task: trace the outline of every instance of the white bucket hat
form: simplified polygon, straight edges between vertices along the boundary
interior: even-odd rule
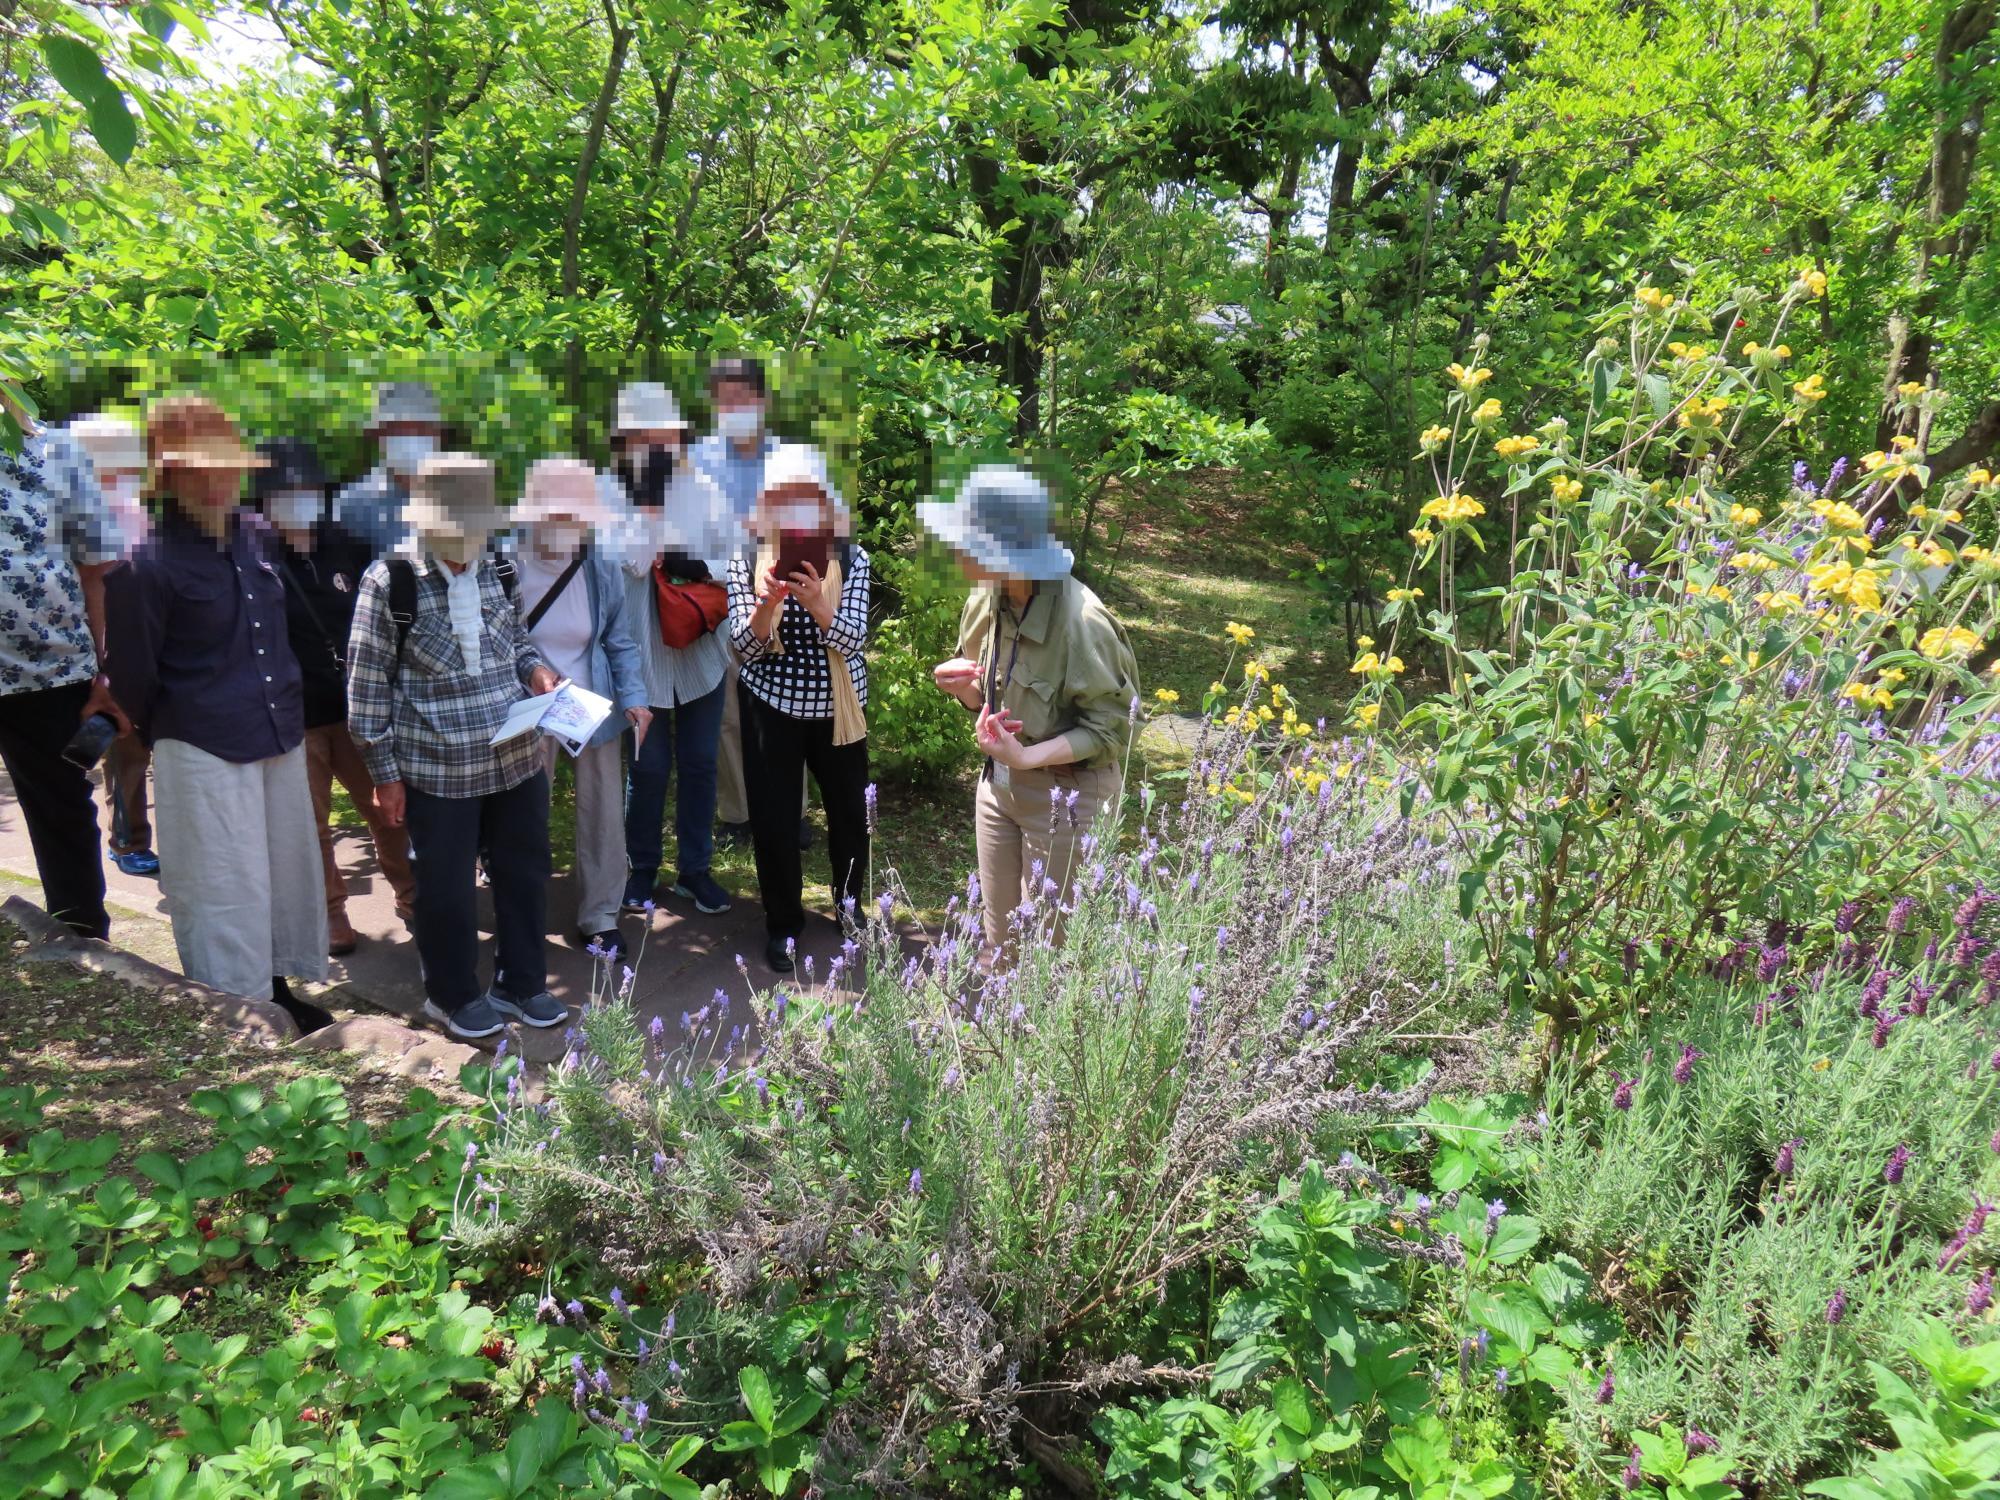
[[[443,427],[443,418],[437,396],[427,383],[415,381],[382,382],[377,388],[375,404],[365,431],[372,434],[387,425],[404,423]]]
[[[614,438],[630,432],[672,429],[690,430],[691,425],[683,417],[673,393],[663,384],[656,382],[641,382],[624,385],[618,392],[612,434]]]
[[[119,471],[143,472],[147,464],[143,432],[137,424],[125,419],[100,413],[75,419],[66,425],[65,431],[87,455],[98,475]]]
[[[598,532],[609,526],[610,516],[600,498],[598,473],[586,460],[570,457],[551,457],[536,461],[527,471],[522,498],[510,513],[513,520],[523,526],[558,518],[571,518]]]
[[[763,524],[767,498],[773,491],[794,486],[809,486],[820,490],[834,516],[834,532],[845,537],[851,530],[851,516],[844,498],[831,480],[824,455],[810,444],[780,442],[765,460],[758,496],[752,508],[751,529],[759,535],[768,535],[770,529]]]

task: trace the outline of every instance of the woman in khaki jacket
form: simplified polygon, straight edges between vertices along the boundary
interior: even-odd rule
[[[953,500],[925,502],[916,507],[920,523],[949,547],[974,586],[961,619],[957,656],[934,667],[937,685],[976,714],[976,740],[986,759],[976,797],[977,856],[989,961],[1004,961],[1019,930],[1046,914],[1050,940],[1061,940],[1059,907],[1068,895],[1081,839],[1102,816],[1107,824],[1120,804],[1137,688],[1135,659],[1124,630],[1090,588],[1071,576],[1071,555],[1050,533],[1048,492],[1034,476],[1013,466],[991,465],[974,470]]]

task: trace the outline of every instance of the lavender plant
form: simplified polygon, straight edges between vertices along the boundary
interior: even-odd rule
[[[1616,1466],[1602,1435],[1668,1412],[1721,1437],[1749,1475],[1787,1487],[1827,1471],[1859,1438],[1870,1360],[1902,1367],[1928,1316],[1975,1321],[2000,1242],[1988,1220],[2000,1191],[2000,1057],[1986,967],[2000,933],[2000,910],[1984,895],[1968,892],[1947,932],[1934,941],[1890,919],[1850,926],[1841,956],[1808,968],[1783,956],[1690,982],[1681,1003],[1629,1038],[1594,1076],[1564,1069],[1550,1087],[1551,1129],[1529,1195],[1533,1212],[1617,1293],[1636,1338],[1617,1353],[1614,1382],[1573,1387],[1567,1425],[1584,1454],[1600,1450],[1605,1478]]]
[[[586,1409],[643,1399],[656,1429],[733,1414],[736,1363],[794,1357],[839,1382],[852,1352],[863,1369],[825,1420],[815,1474],[878,1489],[912,1482],[924,1462],[923,1433],[943,1422],[968,1423],[1005,1446],[1028,1411],[1040,1431],[1082,1426],[1065,1402],[1142,1378],[1118,1334],[1182,1272],[1240,1239],[1261,1195],[1325,1121],[1405,1117],[1449,1071],[1403,1088],[1376,1088],[1355,1068],[1454,999],[1440,947],[1465,936],[1447,910],[1457,868],[1429,821],[1394,811],[1397,788],[1354,772],[1355,746],[1297,740],[1277,753],[1244,724],[1216,729],[1177,801],[1144,790],[1132,826],[1092,829],[1074,893],[1063,901],[1051,882],[1017,914],[1019,961],[1009,970],[981,965],[977,882],[952,901],[942,930],[912,956],[890,925],[887,893],[825,975],[746,999],[722,995],[648,1032],[619,998],[590,1011],[540,1105],[507,1108],[480,1171],[495,1195],[466,1204],[456,1231],[473,1243],[596,1262],[608,1280],[648,1283],[653,1313],[551,1310],[600,1325],[614,1389],[575,1392]],[[1031,1436],[1043,1463],[1063,1460]]]

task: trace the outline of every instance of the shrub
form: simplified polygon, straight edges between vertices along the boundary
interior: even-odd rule
[[[1389,814],[1363,776],[1334,777],[1325,751],[1297,747],[1238,796],[1193,790],[1174,806],[1148,792],[1125,853],[1108,827],[1086,853],[1062,947],[1047,941],[1056,914],[1047,898],[1023,909],[1018,967],[988,974],[978,967],[978,891],[954,899],[945,927],[919,956],[906,957],[878,915],[825,974],[738,1007],[724,996],[647,1036],[619,1004],[594,1010],[549,1085],[546,1109],[511,1109],[484,1169],[506,1212],[468,1204],[458,1232],[473,1243],[576,1252],[617,1277],[682,1288],[671,1371],[661,1359],[662,1321],[611,1338],[618,1350],[650,1349],[632,1373],[659,1412],[679,1401],[730,1401],[738,1363],[786,1360],[798,1379],[833,1394],[814,1480],[879,1486],[919,1471],[929,1428],[968,1420],[1004,1447],[1024,1406],[1043,1430],[1064,1425],[1063,1401],[1136,1378],[1138,1360],[1116,1360],[1134,1323],[1180,1276],[1238,1238],[1264,1175],[1297,1158],[1312,1129],[1329,1115],[1365,1119],[1415,1106],[1430,1085],[1382,1090],[1357,1083],[1346,1065],[1446,996],[1399,973],[1396,953],[1435,949],[1449,873],[1421,823]],[[1239,787],[1247,740],[1232,730],[1204,749],[1201,773]]]
[[[1865,1361],[1899,1362],[1929,1315],[1962,1315],[1984,1269],[2000,1260],[2000,1247],[1984,1222],[2000,1191],[1996,1051],[1978,963],[1955,962],[1964,943],[1991,952],[1983,934],[2000,934],[1984,903],[1974,902],[1966,923],[1927,960],[1922,937],[1856,929],[1857,958],[1847,963],[1692,981],[1679,1001],[1620,1045],[1597,1073],[1563,1070],[1550,1087],[1551,1130],[1529,1190],[1533,1212],[1618,1292],[1636,1337],[1618,1355],[1613,1399],[1576,1389],[1568,1418],[1573,1439],[1588,1454],[1611,1431],[1664,1412],[1715,1433],[1740,1456],[1741,1471],[1782,1486],[1828,1472],[1859,1440]]]
[[[1652,287],[1602,320],[1571,421],[1509,422],[1483,390],[1490,371],[1453,365],[1447,419],[1424,437],[1437,495],[1422,507],[1412,570],[1384,617],[1397,634],[1354,666],[1391,722],[1401,710],[1396,650],[1406,626],[1441,652],[1450,690],[1402,717],[1408,753],[1472,851],[1462,886],[1463,910],[1477,915],[1489,957],[1548,1019],[1555,1050],[1714,954],[1714,931],[1734,918],[1779,919],[1826,934],[1843,903],[1911,896],[1938,910],[1947,885],[1995,867],[2000,827],[1990,808],[2000,777],[1999,693],[1966,662],[1995,626],[2000,556],[1992,547],[1997,486],[1985,470],[1969,471],[1926,505],[1923,451],[1937,393],[1903,398],[1893,448],[1771,495],[1736,490],[1750,460],[1814,410],[1819,384],[1790,367],[1786,325],[1824,286],[1804,277],[1773,302],[1741,289],[1720,305],[1697,309]],[[1461,551],[1485,547],[1487,504],[1507,517],[1505,582],[1461,597],[1455,579]]]

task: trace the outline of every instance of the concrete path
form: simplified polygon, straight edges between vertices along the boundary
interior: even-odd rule
[[[764,923],[762,908],[752,895],[737,894],[732,911],[708,917],[663,891],[649,928],[634,916],[620,924],[637,957],[633,1002],[646,1020],[657,1015],[678,1036],[682,1013],[698,1011],[720,990],[728,992],[737,1017],[747,1016],[752,993],[782,981],[763,963]],[[394,913],[392,895],[377,866],[365,830],[341,830],[335,846],[350,888],[349,918],[362,942],[353,955],[329,961],[328,987],[313,996],[335,1011],[383,1011],[409,1019],[417,1018],[423,998],[414,942]],[[106,855],[105,867],[113,944],[179,973],[178,960],[157,879],[123,874]],[[580,1007],[604,981],[599,963],[581,950],[568,929],[577,905],[570,877],[558,875],[550,887],[548,959],[550,991],[561,1001]],[[0,771],[0,885],[40,905],[41,894],[27,831],[9,779]],[[829,915],[810,915],[802,947],[823,977],[842,940]],[[564,1051],[563,1027],[538,1032],[516,1027],[518,1049],[532,1062],[552,1062]],[[482,895],[483,978],[490,978],[492,920],[490,904]],[[738,965],[738,954],[750,970],[747,981]],[[913,946],[921,941],[914,932],[905,940]]]

